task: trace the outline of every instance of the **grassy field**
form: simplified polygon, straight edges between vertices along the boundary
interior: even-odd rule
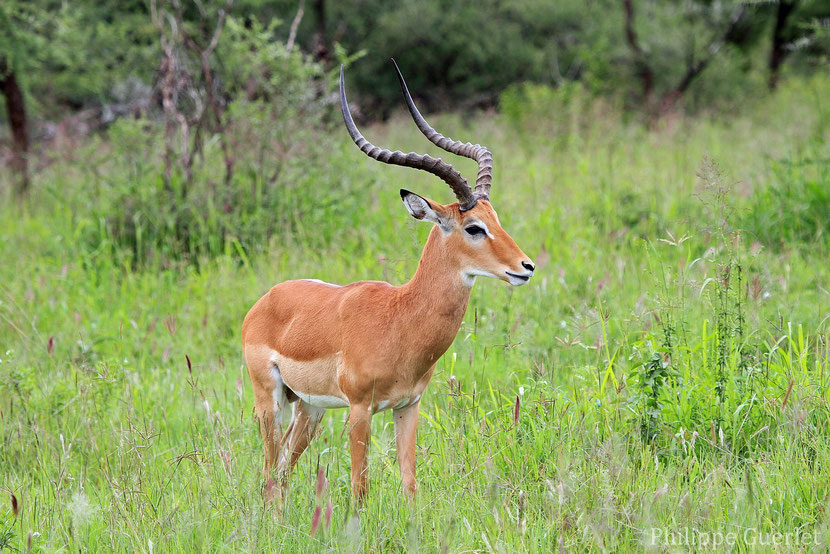
[[[168,224],[157,154],[133,127],[117,127],[40,170],[32,197],[22,207],[7,197],[0,211],[0,430],[0,550],[91,551],[307,550],[368,551],[701,551],[736,534],[735,551],[825,550],[830,534],[829,330],[830,108],[827,77],[788,83],[774,97],[750,101],[736,114],[671,119],[650,127],[576,91],[531,90],[505,98],[500,115],[432,117],[431,123],[451,136],[483,142],[495,153],[496,175],[491,197],[505,227],[539,266],[531,285],[514,290],[494,280],[479,279],[460,333],[423,397],[418,443],[419,496],[408,506],[400,492],[390,411],[373,418],[369,496],[363,508],[350,503],[346,410],[330,411],[293,476],[286,511],[263,505],[261,440],[252,415],[252,392],[241,354],[239,332],[246,310],[275,282],[302,277],[344,283],[367,278],[403,283],[413,274],[428,227],[409,218],[397,195],[401,186],[446,203],[453,197],[444,185],[428,175],[371,162],[356,150],[338,125],[320,137],[320,149],[294,153],[277,191],[268,192],[241,176],[238,188],[269,204],[226,222],[220,205],[195,207],[186,239]],[[427,141],[404,116],[364,130],[369,139],[384,146],[425,151]],[[331,502],[332,520],[311,536],[312,513]],[[329,481],[323,496],[314,496],[319,467]],[[173,244],[187,244],[188,254],[177,255]],[[474,176],[472,161],[455,164]]]

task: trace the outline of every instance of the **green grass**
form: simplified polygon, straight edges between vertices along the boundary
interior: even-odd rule
[[[775,549],[750,532],[817,533],[802,550],[823,550],[827,545],[830,467],[828,316],[830,312],[827,204],[828,172],[827,78],[792,83],[739,114],[670,120],[651,130],[622,116],[613,106],[578,96],[527,107],[528,114],[432,117],[451,136],[483,142],[494,152],[497,174],[491,197],[505,227],[540,267],[530,285],[517,289],[480,278],[460,333],[438,367],[421,405],[418,451],[419,496],[411,507],[402,499],[389,411],[373,418],[369,498],[362,509],[351,506],[345,410],[330,411],[292,478],[287,510],[262,505],[262,445],[252,414],[252,394],[240,352],[239,330],[246,311],[273,283],[302,276],[340,283],[381,278],[400,285],[413,273],[429,227],[410,219],[396,194],[400,186],[448,203],[451,193],[433,177],[370,162],[346,141],[341,128],[319,133],[325,151],[295,156],[279,191],[263,191],[269,208],[223,220],[222,209],[203,204],[186,236],[194,248],[177,243],[160,215],[172,212],[158,201],[157,158],[128,157],[122,134],[98,141],[88,152],[41,169],[32,199],[21,207],[8,199],[0,214],[0,488],[0,548],[80,551],[312,550],[659,551],[678,547],[651,544],[651,530],[738,533],[737,551]],[[424,151],[425,141],[404,117],[366,131],[367,138],[385,146]],[[310,537],[317,469],[323,467],[330,486],[319,504],[333,503],[331,526]],[[143,193],[141,234],[114,226],[125,198]],[[19,502],[19,515],[12,514],[10,494]],[[456,163],[471,175],[472,162]],[[252,188],[242,175],[239,190]]]

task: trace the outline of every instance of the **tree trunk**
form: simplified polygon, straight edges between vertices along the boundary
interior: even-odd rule
[[[778,81],[781,66],[788,53],[785,49],[785,36],[784,32],[787,20],[795,8],[797,2],[793,1],[780,0],[778,4],[776,20],[772,40],[769,62],[769,76],[768,85],[771,90],[775,89]]]
[[[663,115],[669,112],[683,95],[692,83],[704,70],[717,55],[724,45],[734,41],[735,33],[741,20],[746,12],[746,6],[740,5],[733,13],[729,25],[721,36],[715,39],[707,48],[708,54],[703,58],[688,66],[686,72],[675,87],[664,95],[660,104],[660,114]]]
[[[653,88],[654,76],[652,69],[647,60],[647,56],[641,47],[634,26],[635,14],[632,0],[622,0],[624,15],[624,19],[626,40],[635,57],[635,63],[637,68],[637,72],[642,82],[644,103],[647,107],[651,104]]]
[[[6,109],[12,136],[12,151],[11,168],[17,175],[19,180],[17,190],[19,194],[25,194],[29,187],[28,162],[28,153],[29,141],[25,106],[23,94],[13,70],[4,59],[0,59],[0,91],[5,99]]]
[[[316,24],[316,30],[313,42],[313,54],[316,60],[324,63],[330,61],[331,57],[331,53],[326,36],[326,17],[325,0],[314,0],[313,7]]]

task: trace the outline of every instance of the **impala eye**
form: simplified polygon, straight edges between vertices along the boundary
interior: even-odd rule
[[[465,228],[465,232],[471,236],[476,237],[485,235],[485,230],[481,226],[475,225],[471,225]]]

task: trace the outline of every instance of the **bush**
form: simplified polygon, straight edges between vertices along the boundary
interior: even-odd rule
[[[328,182],[334,173],[327,169],[327,157],[333,146],[328,114],[332,107],[328,93],[330,76],[295,48],[292,52],[274,38],[279,22],[264,26],[254,20],[244,23],[229,17],[219,45],[214,76],[222,96],[215,120],[204,122],[193,117],[190,126],[176,127],[171,139],[162,122],[149,120],[118,120],[103,137],[92,141],[84,153],[86,178],[100,193],[91,198],[79,190],[74,200],[80,213],[90,214],[81,237],[94,250],[105,248],[127,266],[166,266],[179,262],[195,262],[229,252],[244,257],[249,250],[265,250],[274,235],[289,241],[302,226],[315,225],[330,214],[326,209],[344,196],[335,184]],[[196,82],[188,92],[195,100],[179,107],[181,118],[191,118],[191,112],[198,109],[205,90]],[[166,162],[167,158],[181,156],[180,143],[190,146],[189,157]],[[325,240],[326,234],[316,233],[312,240]]]
[[[782,248],[796,243],[827,242],[830,233],[830,160],[827,156],[824,138],[817,134],[805,150],[771,164],[775,181],[755,194],[745,218],[745,226],[750,233],[768,246]]]
[[[332,235],[332,205],[349,200],[348,191],[330,180],[339,172],[330,168],[326,157],[333,145],[330,133],[307,128],[289,150],[280,150],[266,133],[258,133],[240,125],[231,129],[235,147],[242,149],[233,178],[227,187],[223,182],[222,154],[216,141],[207,142],[203,154],[205,162],[194,175],[193,185],[185,198],[182,174],[174,173],[169,191],[162,180],[159,147],[138,148],[136,137],[146,138],[147,143],[160,143],[162,132],[156,123],[121,121],[109,131],[111,163],[101,162],[107,169],[98,168],[91,177],[99,194],[89,197],[81,189],[61,192],[74,207],[80,218],[89,218],[81,237],[91,251],[103,248],[129,266],[167,266],[179,262],[193,262],[228,253],[241,257],[252,251],[266,251],[274,236],[287,243],[296,238],[303,228],[319,230],[310,234],[310,240],[325,244]],[[261,115],[264,110],[259,103],[239,104],[235,109],[258,112],[258,125],[279,126],[281,120]]]

